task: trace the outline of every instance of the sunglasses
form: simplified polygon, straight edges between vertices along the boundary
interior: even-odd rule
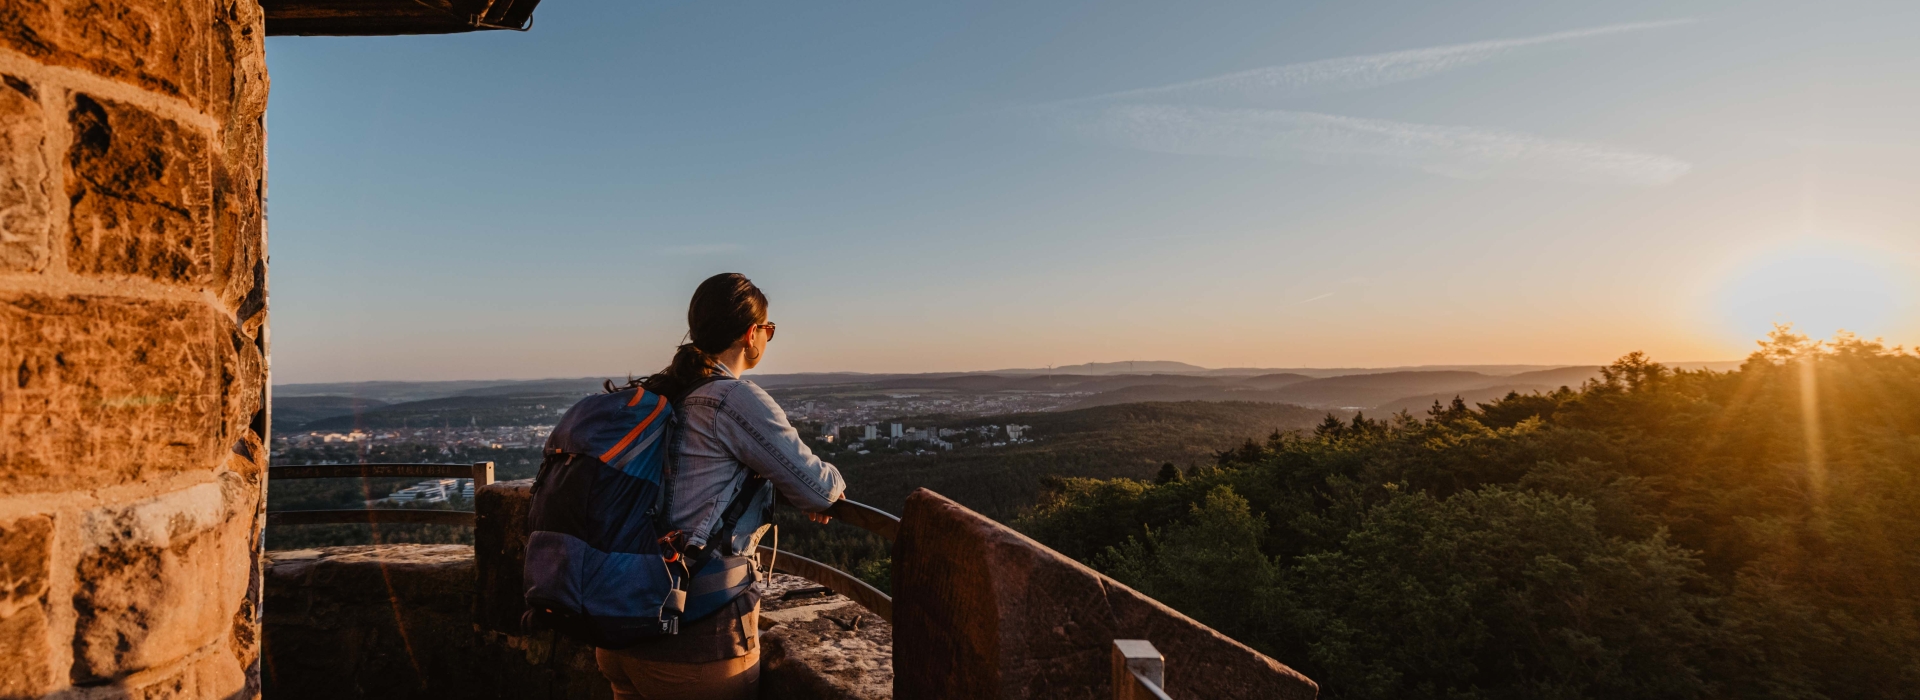
[[[755,328],[765,328],[767,332],[766,341],[771,341],[775,336],[777,329],[777,324],[773,323],[765,323],[763,324],[757,324]]]

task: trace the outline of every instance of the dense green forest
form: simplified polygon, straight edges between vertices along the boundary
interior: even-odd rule
[[[1635,353],[1580,389],[1508,397],[1478,406],[1436,404],[1426,417],[1328,419],[1314,431],[1247,441],[1209,465],[1152,480],[1064,478],[1018,526],[1038,539],[1309,674],[1328,698],[1914,698],[1920,669],[1920,355],[1843,335],[1820,344],[1781,328],[1736,372],[1673,371]]]
[[[843,451],[824,455],[842,471],[848,483],[848,497],[897,514],[912,491],[923,486],[997,519],[1008,522],[1038,501],[1047,482],[1064,477],[1095,478],[1148,477],[1167,463],[1206,464],[1214,461],[1219,450],[1248,434],[1310,427],[1326,414],[1290,405],[1237,402],[1182,402],[1133,404],[1064,411],[967,418],[917,417],[913,422],[951,428],[1010,423],[1028,425],[1036,441],[993,448],[966,448],[932,454],[880,453],[863,456]],[[886,589],[887,547],[879,538],[844,524],[815,525],[790,508],[774,511],[781,547],[855,573]]]

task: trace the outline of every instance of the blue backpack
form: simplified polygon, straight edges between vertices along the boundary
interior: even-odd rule
[[[656,636],[676,634],[680,623],[708,616],[747,590],[756,578],[752,559],[730,551],[732,529],[766,481],[754,474],[726,512],[707,547],[687,548],[683,534],[664,527],[671,499],[673,436],[677,427],[673,402],[635,385],[620,391],[586,397],[569,409],[550,435],[533,489],[523,575],[528,609],[522,623],[531,630],[553,629],[595,647],[619,649]]]

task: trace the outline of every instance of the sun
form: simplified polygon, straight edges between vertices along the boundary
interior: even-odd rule
[[[1892,332],[1913,296],[1910,284],[1887,258],[1873,250],[1839,242],[1814,240],[1800,241],[1770,250],[1737,267],[1720,287],[1715,311],[1729,330],[1747,339],[1761,338],[1777,323],[1791,323],[1800,332],[1815,338],[1826,338],[1843,329],[1868,338]]]

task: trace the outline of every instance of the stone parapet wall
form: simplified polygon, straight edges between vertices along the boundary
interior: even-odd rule
[[[253,0],[0,0],[0,697],[244,697],[258,694],[259,537],[264,497],[267,368],[263,121],[267,90],[261,10]]]
[[[473,622],[475,591],[475,550],[465,545],[393,545],[326,548],[269,553],[266,581],[263,678],[266,696],[292,700],[474,698],[611,698],[611,690],[597,671],[591,648],[549,635],[529,637],[479,629]]]
[[[1011,529],[928,490],[922,488],[908,497],[892,560],[896,695],[906,699],[1045,698],[1049,700],[1097,700],[1113,697],[1110,656],[1114,639],[1137,639],[1150,641],[1164,655],[1166,691],[1172,698],[1214,698],[1222,700],[1314,700],[1318,685],[1294,670]]]
[[[266,696],[287,700],[475,698],[558,698],[600,700],[611,697],[611,688],[598,671],[591,648],[548,633],[527,635],[476,625],[476,551],[467,546],[398,544],[271,552],[267,556],[263,677]],[[763,586],[762,694],[768,700],[879,700],[892,697],[891,628],[883,620],[841,595],[816,595],[817,583],[775,573]]]

